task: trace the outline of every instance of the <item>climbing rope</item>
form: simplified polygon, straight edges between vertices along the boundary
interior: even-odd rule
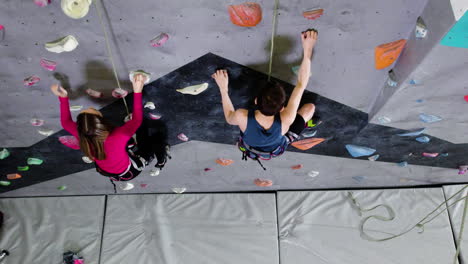
[[[112,53],[112,52],[108,35],[105,26],[102,15],[101,10],[97,2],[100,2],[100,0],[93,0],[94,4],[95,4],[98,15],[102,29],[103,30],[106,43],[106,47],[109,59],[111,62],[112,67],[114,75],[118,88],[122,89],[121,88],[117,72],[116,67]],[[127,116],[130,114],[129,111],[127,103],[125,97],[122,97],[122,99],[126,108]]]
[[[276,34],[276,30],[277,16],[279,0],[275,0],[274,12],[273,19],[272,31],[271,40],[270,55],[269,64],[268,77],[268,81],[270,81],[271,76],[273,59],[274,45],[274,39]]]
[[[461,225],[460,229],[459,234],[456,245],[457,246],[456,253],[454,257],[454,264],[457,264],[458,258],[460,252],[462,239],[462,235],[464,230],[464,226],[467,212],[468,204],[468,196],[465,196],[465,201],[463,213]]]

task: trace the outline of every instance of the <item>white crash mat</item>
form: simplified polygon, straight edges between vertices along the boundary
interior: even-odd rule
[[[4,216],[4,223],[1,229],[0,242],[0,249],[8,250],[10,254],[2,263],[8,264],[12,263],[62,263],[63,253],[69,251],[73,251],[84,257],[85,264],[98,264],[101,240],[104,211],[104,196],[89,196],[85,197],[64,197],[0,199],[0,209]]]
[[[351,264],[413,264],[418,263],[431,264],[453,263],[455,248],[447,212],[443,212],[438,218],[425,225],[424,232],[419,234],[420,229],[415,229],[404,235],[395,239],[382,242],[375,242],[363,239],[360,235],[360,222],[367,216],[373,215],[388,216],[388,211],[384,208],[380,207],[373,211],[364,213],[360,216],[356,207],[348,196],[348,191],[318,191],[314,192],[278,192],[278,217],[280,229],[280,263],[285,264],[340,264],[344,263]],[[385,204],[391,207],[395,214],[394,220],[385,222],[374,219],[370,219],[364,226],[367,234],[373,237],[380,238],[399,233],[414,225],[445,200],[441,187],[431,189],[397,189],[353,191],[354,198],[359,203],[361,208],[370,208],[380,204]]]
[[[101,262],[106,264],[135,263],[152,263],[229,264],[250,263],[263,264],[273,264],[279,261],[278,252],[275,195],[271,194],[170,194],[121,195],[109,196],[107,205]]]
[[[465,203],[463,197],[468,196],[468,187],[464,188],[467,185],[451,185],[447,186],[443,186],[444,193],[447,200],[447,204],[454,204],[448,208],[449,213],[455,240],[456,241],[460,235],[460,231]],[[462,263],[468,263],[468,216],[467,214],[465,221],[465,226],[463,232],[461,244],[460,257],[463,261]],[[459,203],[455,201],[460,200]],[[452,200],[450,198],[453,196]]]

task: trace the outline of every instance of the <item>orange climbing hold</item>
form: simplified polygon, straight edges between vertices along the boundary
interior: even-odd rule
[[[7,174],[7,179],[9,180],[13,180],[18,179],[22,177],[21,175],[16,173],[17,174]]]
[[[303,12],[303,16],[308,19],[310,20],[314,20],[318,18],[323,15],[324,10],[322,9],[313,9],[311,10],[310,10]]]
[[[218,158],[216,161],[216,163],[220,165],[225,166],[231,165],[234,161],[230,159],[228,159]]]
[[[306,139],[297,141],[292,143],[291,145],[296,148],[302,150],[307,150],[321,143],[326,140],[323,138],[308,138]]]
[[[260,187],[268,187],[273,185],[273,182],[270,180],[264,179],[260,179],[258,178],[254,180],[254,184]]]
[[[378,69],[383,69],[391,65],[400,55],[407,41],[404,39],[400,39],[400,40],[384,44],[378,45],[380,46],[375,47],[375,68]]]
[[[262,19],[262,10],[260,5],[256,3],[251,2],[247,2],[242,4],[236,5],[230,5],[228,8],[229,13],[231,22],[236,25],[243,27],[252,27],[257,25]]]
[[[298,170],[302,168],[304,166],[302,164],[299,164],[291,166],[291,169],[296,170]]]

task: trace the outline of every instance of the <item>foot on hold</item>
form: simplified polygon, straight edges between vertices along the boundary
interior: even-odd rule
[[[306,127],[312,128],[317,126],[321,124],[322,122],[318,116],[311,118],[306,124]]]

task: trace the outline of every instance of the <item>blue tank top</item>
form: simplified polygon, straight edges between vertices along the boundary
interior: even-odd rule
[[[260,151],[269,152],[273,151],[280,146],[288,144],[287,143],[286,139],[282,134],[281,120],[279,114],[276,115],[273,123],[271,127],[267,130],[260,125],[255,118],[255,110],[249,110],[248,115],[247,127],[245,131],[241,135],[244,142],[250,146]]]

